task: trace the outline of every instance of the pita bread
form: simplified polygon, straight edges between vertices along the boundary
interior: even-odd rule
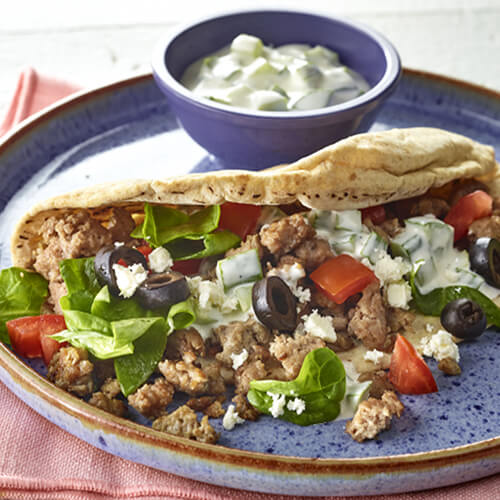
[[[493,149],[460,135],[433,128],[407,128],[353,136],[321,150],[292,164],[255,172],[237,170],[188,175],[156,180],[132,180],[89,187],[47,200],[33,207],[18,224],[10,244],[14,265],[29,268],[32,264],[32,254],[39,241],[37,230],[48,216],[77,208],[97,209],[105,207],[120,205],[132,211],[139,210],[143,202],[182,205],[214,205],[227,201],[265,205],[275,205],[299,202],[306,207],[322,209],[344,209],[361,208],[419,195],[434,187],[438,187],[458,178],[485,177],[496,181],[496,166]]]

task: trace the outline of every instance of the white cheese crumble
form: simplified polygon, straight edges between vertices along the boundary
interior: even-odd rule
[[[305,332],[332,343],[336,342],[337,338],[336,332],[332,323],[332,318],[329,316],[321,316],[315,308],[310,315],[303,315],[304,327]]]
[[[230,404],[227,409],[222,422],[224,429],[228,430],[232,430],[238,424],[242,424],[244,421],[235,410],[235,406],[232,404]]]
[[[374,350],[367,351],[364,356],[365,360],[373,362],[374,364],[378,364],[379,361],[383,358],[384,354],[383,352],[376,350],[378,349],[372,349]]]
[[[401,281],[389,283],[386,287],[386,296],[388,304],[393,307],[402,309],[406,310],[409,309],[409,303],[412,298],[412,293],[410,285],[406,281],[402,280]]]
[[[249,356],[247,349],[244,348],[239,354],[230,353],[232,354],[230,356],[233,362],[231,367],[235,370],[236,370],[241,366],[242,366],[247,359],[248,359],[248,354]]]
[[[305,401],[299,398],[296,398],[292,400],[289,400],[286,406],[286,407],[289,411],[293,411],[297,413],[297,415],[298,415],[302,414],[305,410],[306,408]]]
[[[116,248],[120,247],[124,245],[124,242],[121,242],[118,241],[114,242],[115,249]]]
[[[164,272],[168,269],[170,269],[173,264],[173,260],[168,250],[163,247],[158,247],[152,251],[149,255],[149,266],[152,271],[158,273]]]
[[[116,283],[122,297],[127,298],[132,297],[138,287],[147,279],[148,273],[141,264],[133,264],[130,266],[126,267],[119,264],[114,264],[113,268],[116,278]]]
[[[446,358],[452,358],[457,364],[460,358],[458,346],[453,340],[452,335],[444,330],[439,330],[436,334],[422,339],[419,347],[423,355],[429,357],[434,357],[438,362]]]
[[[270,412],[273,417],[277,418],[282,415],[283,415],[286,404],[286,399],[284,394],[279,394],[267,391],[267,395],[272,398],[273,402],[270,408]]]
[[[200,276],[196,276],[191,278],[187,278],[189,288],[194,299],[197,304],[199,309],[207,311],[214,308],[220,310],[224,313],[228,313],[237,309],[239,305],[238,299],[234,296],[230,297],[226,296],[224,292],[223,285],[218,281],[203,280]]]
[[[434,329],[433,325],[432,325],[429,323],[428,322],[425,326],[427,332],[429,333],[433,333]]]
[[[283,280],[301,303],[308,303],[311,299],[311,294],[310,290],[298,285],[298,281],[306,276],[306,272],[302,265],[297,262],[293,264],[288,264],[278,269],[274,268],[269,271],[267,276],[277,276]]]
[[[383,253],[381,257],[375,262],[374,271],[376,276],[383,286],[384,284],[402,280],[403,276],[411,270],[411,264],[405,261],[400,256],[393,258],[386,253]]]

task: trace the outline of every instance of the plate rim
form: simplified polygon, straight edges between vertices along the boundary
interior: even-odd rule
[[[93,407],[53,385],[18,357],[6,346],[0,343],[0,365],[14,381],[20,383],[24,388],[66,414],[74,416],[90,426],[135,442],[161,448],[171,452],[179,453],[186,457],[215,465],[251,469],[255,472],[273,472],[281,475],[292,474],[303,477],[320,476],[332,479],[350,477],[356,479],[380,473],[411,473],[469,463],[479,460],[500,459],[500,436],[456,447],[405,454],[347,458],[318,458],[281,455],[230,448],[225,446],[200,443],[184,438],[166,434],[115,416]],[[76,106],[118,90],[153,80],[152,72],[142,74],[123,79],[90,89],[80,91],[38,112],[16,126],[0,140],[0,157],[38,127]],[[500,92],[477,84],[434,73],[418,70],[403,68],[403,75],[427,80],[492,99],[500,101]]]

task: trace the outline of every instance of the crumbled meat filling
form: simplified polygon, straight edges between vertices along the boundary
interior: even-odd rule
[[[139,388],[136,392],[128,396],[128,404],[147,417],[156,417],[160,415],[165,411],[167,406],[172,402],[174,394],[174,387],[164,377],[158,377],[153,384],[145,384]]]
[[[303,261],[303,265],[308,272],[312,272],[326,261],[334,256],[329,243],[325,240],[320,238],[312,238],[304,241],[294,251],[295,255]]]
[[[120,417],[123,417],[127,411],[125,403],[122,400],[111,397],[99,391],[92,394],[90,400],[88,401],[90,405],[94,406],[102,410]]]
[[[325,342],[321,339],[308,333],[304,335],[297,335],[293,337],[283,334],[276,337],[271,344],[269,350],[272,355],[280,362],[285,370],[288,381],[297,377],[305,357],[310,352],[318,348],[325,347]]]
[[[260,414],[259,410],[258,410],[250,404],[244,394],[239,393],[235,395],[232,400],[236,407],[236,411],[240,417],[246,420],[252,421],[256,421]]]
[[[185,356],[184,360],[178,361],[165,360],[159,363],[158,368],[168,382],[174,386],[175,390],[184,392],[190,395],[199,395],[207,392],[209,381],[207,375],[198,367],[194,363],[195,357]]]
[[[395,389],[393,385],[389,380],[386,371],[382,370],[375,370],[371,372],[366,372],[362,374],[357,378],[359,382],[371,381],[372,383],[369,390],[369,395],[374,398],[380,399],[386,391],[394,391]]]
[[[87,350],[73,347],[62,347],[59,351],[54,354],[48,368],[48,377],[56,386],[80,396],[84,396],[93,392],[94,385],[92,377],[93,365],[88,359],[88,355]]]
[[[360,404],[352,420],[346,423],[346,432],[352,436],[356,441],[361,442],[365,440],[375,438],[379,432],[389,428],[394,415],[400,417],[404,408],[403,404],[399,400],[393,391],[387,391],[383,394],[381,399],[370,398]]]
[[[417,201],[411,206],[410,213],[411,217],[431,214],[437,217],[442,219],[446,216],[450,209],[450,205],[444,200],[440,198],[429,196],[424,196],[416,200]]]
[[[448,375],[456,376],[461,374],[461,369],[459,365],[454,359],[448,357],[443,359],[438,363],[438,369],[442,371],[444,373]]]
[[[239,246],[233,249],[228,250],[225,255],[227,257],[246,252],[252,249],[258,250],[257,251],[260,259],[264,258],[265,250],[262,245],[258,234],[249,234],[245,239]]]
[[[361,298],[353,309],[349,310],[350,318],[348,326],[348,331],[360,340],[369,349],[383,349],[389,329],[387,324],[386,313],[386,309],[383,301],[378,281],[369,285],[363,290]]]
[[[469,227],[468,233],[468,237],[469,241],[473,242],[477,239],[482,237],[486,237],[500,239],[500,215],[496,214],[492,214],[491,216],[475,220]]]
[[[167,359],[178,360],[182,359],[185,353],[190,352],[198,356],[205,356],[205,344],[199,332],[194,328],[187,328],[189,329],[178,330],[169,335],[166,350]]]
[[[259,234],[261,243],[265,247],[277,258],[288,253],[296,248],[307,239],[311,238],[315,235],[315,231],[303,215],[299,214],[294,214],[262,227]]]
[[[206,415],[198,422],[196,414],[192,409],[185,405],[183,405],[170,414],[162,416],[153,421],[152,427],[156,430],[183,437],[205,443],[215,443],[218,438],[218,434],[210,424]]]

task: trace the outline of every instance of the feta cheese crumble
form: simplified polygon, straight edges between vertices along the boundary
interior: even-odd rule
[[[393,282],[401,281],[404,275],[408,273],[411,269],[411,265],[399,256],[392,258],[387,253],[383,253],[381,257],[375,262],[374,271],[377,278],[378,278],[382,285]]]
[[[163,247],[158,247],[152,251],[149,255],[149,266],[152,271],[158,273],[164,272],[168,269],[170,269],[173,264],[173,260],[168,250]]]
[[[330,316],[321,316],[315,308],[310,315],[303,315],[304,325],[304,331],[320,338],[328,342],[332,343],[336,342],[337,338],[336,332],[332,323],[332,320]]]
[[[436,334],[422,339],[419,347],[423,355],[429,357],[434,357],[438,362],[446,358],[452,358],[457,364],[460,358],[458,346],[453,340],[452,335],[444,330],[439,330]]]
[[[224,313],[228,313],[237,309],[239,305],[238,299],[235,296],[229,297],[224,293],[223,285],[218,281],[203,280],[200,276],[196,276],[191,278],[187,278],[189,288],[193,297],[199,309],[203,311],[210,310],[214,308],[219,310]]]
[[[407,310],[409,309],[409,303],[412,298],[412,291],[410,285],[406,281],[402,280],[398,282],[393,282],[389,283],[386,287],[386,296],[388,304],[392,307]]]
[[[126,267],[119,264],[114,264],[113,268],[116,278],[116,283],[122,297],[127,298],[132,297],[139,286],[147,279],[148,273],[141,264],[133,264],[130,266]]]
[[[235,370],[236,370],[241,366],[242,366],[247,359],[248,359],[248,354],[249,356],[247,349],[244,348],[239,354],[230,353],[232,354],[230,356],[233,362],[231,367]]]
[[[298,281],[306,276],[305,268],[300,264],[296,262],[297,263],[285,265],[278,269],[273,269],[268,272],[267,276],[277,276],[283,280],[287,285],[295,296],[296,296],[300,303],[308,303],[311,299],[311,294],[310,290],[298,285]]]
[[[277,418],[282,415],[283,415],[286,404],[286,399],[284,394],[279,394],[267,391],[267,395],[272,398],[273,402],[270,408],[270,412],[273,417]]]
[[[297,415],[298,415],[302,414],[305,410],[306,408],[305,401],[299,398],[296,398],[292,400],[289,400],[286,406],[286,407],[289,411],[293,411],[297,413]]]
[[[374,350],[367,351],[364,356],[365,360],[373,362],[374,364],[378,364],[379,361],[383,358],[384,354],[384,353],[376,349],[372,349]]]
[[[238,424],[244,423],[244,419],[240,417],[238,413],[235,410],[235,405],[230,404],[227,409],[222,422],[224,429],[228,430],[232,430]]]

